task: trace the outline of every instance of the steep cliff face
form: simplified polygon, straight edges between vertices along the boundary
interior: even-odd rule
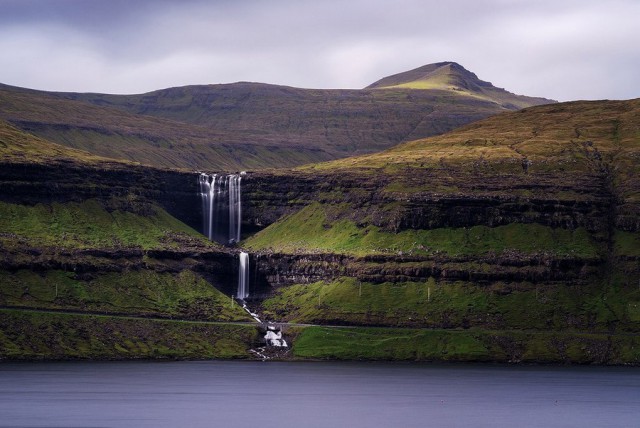
[[[330,254],[257,254],[255,258],[259,271],[265,275],[266,281],[276,287],[297,284],[307,284],[323,281],[332,282],[344,277],[353,278],[358,281],[372,284],[414,282],[426,282],[431,279],[451,281],[462,281],[486,284],[493,282],[584,282],[597,273],[601,259],[595,257],[591,258],[563,256],[555,256],[551,254],[534,254],[530,255],[513,252],[479,257],[454,257],[443,255],[433,257],[425,256],[398,256],[386,255],[358,257],[354,256]]]
[[[446,227],[470,227],[476,225],[498,226],[513,223],[535,223],[552,227],[585,228],[591,231],[606,230],[612,208],[616,224],[633,230],[638,226],[632,222],[633,214],[628,218],[609,189],[607,175],[587,173],[572,177],[560,174],[540,174],[533,177],[524,173],[507,172],[494,175],[461,168],[422,169],[408,168],[399,172],[372,171],[356,172],[341,171],[337,173],[323,172],[259,173],[251,174],[243,181],[243,198],[246,202],[246,221],[249,226],[264,227],[274,222],[283,215],[292,213],[314,201],[332,205],[347,203],[352,207],[352,214],[348,216],[361,225],[372,224],[387,230],[397,232],[409,229],[430,229]]]
[[[96,199],[114,209],[121,209],[143,212],[151,202],[158,204],[170,213],[192,227],[199,228],[201,223],[201,214],[199,210],[198,187],[193,173],[157,169],[128,164],[110,163],[103,163],[94,166],[72,161],[57,161],[46,163],[22,163],[4,162],[0,171],[0,200],[21,204],[34,205],[38,203],[67,202],[78,202],[89,199]]]

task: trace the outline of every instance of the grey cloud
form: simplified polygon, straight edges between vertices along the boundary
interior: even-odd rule
[[[640,4],[634,0],[591,1],[547,0],[528,2],[516,0],[438,1],[400,0],[393,2],[370,0],[339,1],[277,0],[214,1],[198,0],[123,1],[76,0],[30,1],[0,0],[4,12],[0,18],[0,82],[43,89],[129,93],[187,84],[231,82],[245,80],[305,87],[363,87],[386,75],[399,72],[431,62],[454,59],[484,79],[515,92],[559,99],[631,98],[640,96],[640,86],[633,74],[640,64],[640,55],[632,42],[640,39],[640,30],[633,20],[640,15]]]

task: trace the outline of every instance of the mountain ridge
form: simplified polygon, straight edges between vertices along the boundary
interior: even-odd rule
[[[492,99],[493,94],[438,89],[426,90],[399,88],[350,90],[346,89],[303,89],[287,86],[248,82],[229,84],[198,85],[169,88],[136,95],[116,95],[93,93],[46,92],[0,85],[0,117],[23,130],[60,144],[92,152],[97,155],[127,160],[160,167],[219,170],[257,169],[294,166],[380,151],[402,142],[443,133],[460,126],[505,111],[514,110],[526,105],[554,102],[550,100],[514,96]]]

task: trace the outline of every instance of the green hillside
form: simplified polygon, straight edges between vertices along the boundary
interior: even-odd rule
[[[394,327],[380,332],[380,344],[369,336],[378,333],[362,330],[303,330],[293,351],[308,358],[427,359],[622,363],[640,363],[633,344],[640,329],[640,201],[639,197],[640,100],[567,103],[534,107],[489,118],[443,135],[409,142],[380,153],[297,168],[291,179],[314,187],[312,192],[290,187],[288,198],[299,206],[243,242],[243,246],[260,255],[276,289],[274,295],[261,303],[263,312],[272,318],[312,324]],[[281,194],[287,178],[271,177]],[[447,345],[462,340],[451,358]],[[441,329],[441,334],[421,329]]]
[[[129,180],[138,165],[116,162],[52,143],[2,122],[0,126],[0,359],[103,358],[249,358],[248,350],[258,334],[254,326],[231,326],[227,322],[252,322],[247,313],[220,291],[235,274],[232,266],[223,270],[235,256],[232,252],[213,243],[166,211],[163,199],[154,199],[153,186],[171,177],[171,172],[144,169],[148,184]],[[174,190],[162,188],[170,197],[180,199]]]
[[[87,163],[105,162],[110,159],[100,157],[84,151],[72,149],[62,145],[56,144],[23,131],[15,127],[4,121],[0,121],[0,161],[5,162],[48,162],[62,160],[72,161],[76,160]]]
[[[281,359],[366,359],[611,364],[640,364],[638,343],[640,331],[640,184],[638,180],[640,100],[566,103],[539,106],[493,116],[442,135],[414,140],[381,152],[287,169],[250,172],[242,177],[243,249],[250,253],[252,290],[258,290],[248,303],[265,320],[303,324],[285,326],[285,337],[293,345],[290,351],[273,351]],[[13,358],[254,358],[248,350],[262,344],[258,327],[230,296],[236,292],[240,249],[211,243],[197,232],[201,219],[197,174],[111,160],[47,141],[6,122],[0,122],[0,358]],[[395,85],[433,79],[400,76]],[[370,92],[390,96],[388,89],[370,88]],[[112,113],[131,115],[111,105]],[[450,64],[435,74],[456,69]]]
[[[511,110],[542,104],[546,104],[550,101],[545,99],[519,96],[500,88],[494,87],[490,82],[482,81],[473,73],[454,62],[443,62],[441,63],[431,64],[384,78],[367,87],[369,89],[410,89],[431,90],[452,91],[463,97],[472,97],[493,102]]]

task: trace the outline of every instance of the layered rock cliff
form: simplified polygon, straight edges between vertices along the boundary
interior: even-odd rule
[[[258,227],[267,227],[242,243],[253,252],[263,281],[273,287],[274,293],[262,303],[265,312],[277,318],[316,323],[423,327],[601,331],[606,332],[636,332],[639,328],[637,285],[640,280],[638,181],[636,177],[637,138],[634,133],[639,108],[637,100],[628,102],[575,103],[535,108],[491,119],[446,135],[409,144],[375,155],[310,166],[290,173],[250,174],[243,184],[247,201],[247,221]]]

